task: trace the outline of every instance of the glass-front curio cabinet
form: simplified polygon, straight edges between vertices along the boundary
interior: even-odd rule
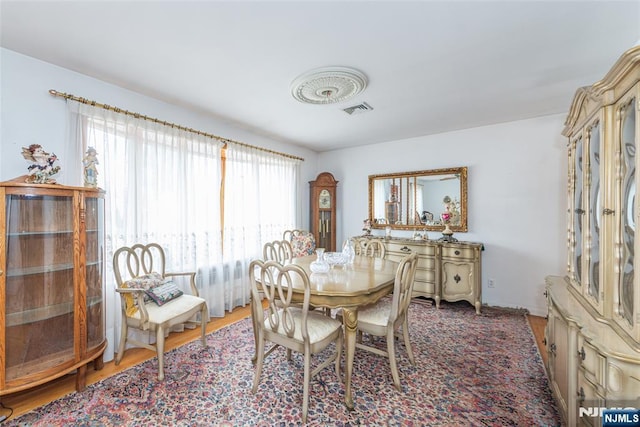
[[[42,185],[4,182],[0,186],[0,396],[29,388],[75,371],[77,390],[83,390],[86,384],[86,367],[90,361],[99,369],[103,364],[102,356],[106,347],[104,301],[105,250],[104,245],[104,199],[102,190],[49,184]]]
[[[635,266],[640,260],[634,256],[640,248],[640,239],[634,239],[640,212],[636,195],[639,177],[636,173],[639,160],[635,153],[640,145],[640,45],[624,53],[602,80],[577,90],[562,132],[567,138],[567,222],[566,237],[568,253],[566,277],[547,276],[548,323],[545,333],[548,358],[547,366],[550,382],[566,425],[602,425],[599,416],[589,416],[588,408],[638,406],[640,397],[640,275],[635,275]]]

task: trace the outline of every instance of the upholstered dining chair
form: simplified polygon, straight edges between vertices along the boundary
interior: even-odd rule
[[[156,352],[158,361],[158,380],[164,380],[164,349],[165,335],[175,326],[182,324],[200,324],[202,345],[206,347],[206,324],[209,318],[206,301],[199,296],[195,283],[195,272],[171,273],[165,271],[165,253],[161,246],[155,242],[146,245],[136,244],[130,247],[121,247],[113,255],[113,265],[116,282],[116,290],[121,296],[121,330],[119,346],[115,361],[116,366],[122,360],[127,343],[149,349]],[[156,338],[155,346],[129,337],[129,328],[155,332]],[[171,278],[184,275],[189,281],[191,294],[185,293]],[[196,320],[198,313],[200,320]]]
[[[407,353],[412,365],[416,365],[409,338],[409,328],[407,314],[412,297],[415,272],[418,260],[418,253],[412,253],[401,260],[397,269],[395,277],[393,293],[390,298],[385,298],[372,305],[363,307],[358,312],[356,348],[368,351],[388,358],[394,385],[399,391],[401,388],[395,352],[395,336],[401,331]],[[363,343],[362,338],[363,332],[373,336],[386,337],[386,351]],[[341,320],[341,313],[339,312],[337,318]]]
[[[362,250],[360,255],[371,257],[384,258],[386,253],[386,249],[384,243],[381,239],[377,239],[365,239],[360,242],[362,246]]]
[[[316,241],[314,235],[310,232],[306,230],[295,229],[293,230],[286,230],[283,234],[283,240],[288,240],[291,244],[294,258],[313,254],[316,248]]]
[[[340,378],[340,364],[343,339],[342,322],[310,309],[309,305],[310,293],[310,283],[307,274],[300,266],[293,264],[283,265],[275,261],[254,260],[250,265],[251,298],[257,349],[257,357],[252,392],[257,393],[265,359],[278,346],[304,354],[303,406],[302,413],[302,420],[305,424],[308,412],[310,380],[322,370],[335,362],[336,377]],[[327,348],[331,343],[335,343],[335,351],[311,371],[311,357]],[[304,291],[303,302],[301,306],[291,302],[294,282]],[[267,302],[266,313],[262,303],[258,303],[259,293],[264,293]],[[267,341],[273,344],[269,349],[265,350]],[[289,350],[286,355],[291,359],[291,354]]]

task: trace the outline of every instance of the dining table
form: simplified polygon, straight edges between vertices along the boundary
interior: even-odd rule
[[[326,274],[311,273],[310,264],[318,258],[315,254],[301,257],[294,258],[291,262],[303,268],[310,278],[310,305],[318,307],[341,308],[344,328],[345,366],[345,406],[350,410],[354,410],[354,400],[352,394],[351,383],[356,342],[356,336],[359,308],[374,303],[385,296],[392,293],[394,285],[395,275],[399,264],[392,260],[362,256],[356,256],[352,264],[337,265],[332,267]],[[295,292],[297,287],[295,281],[293,285],[294,292],[292,300],[295,302],[303,300],[303,290],[300,286],[300,292]]]

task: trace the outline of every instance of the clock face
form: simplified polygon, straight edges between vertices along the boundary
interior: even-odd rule
[[[328,190],[324,189],[320,192],[319,197],[319,208],[330,208],[331,206],[331,196]]]

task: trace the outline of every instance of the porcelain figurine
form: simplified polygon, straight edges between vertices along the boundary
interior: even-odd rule
[[[28,166],[28,174],[25,180],[27,183],[50,184],[57,182],[51,177],[60,171],[60,166],[55,164],[58,159],[55,154],[46,152],[40,144],[32,144],[28,147],[22,147],[22,154],[25,159],[34,162]]]
[[[97,151],[92,147],[88,147],[88,148],[83,159],[84,173],[84,186],[86,187],[97,188],[97,177],[98,173],[96,165],[99,164],[97,157]]]

